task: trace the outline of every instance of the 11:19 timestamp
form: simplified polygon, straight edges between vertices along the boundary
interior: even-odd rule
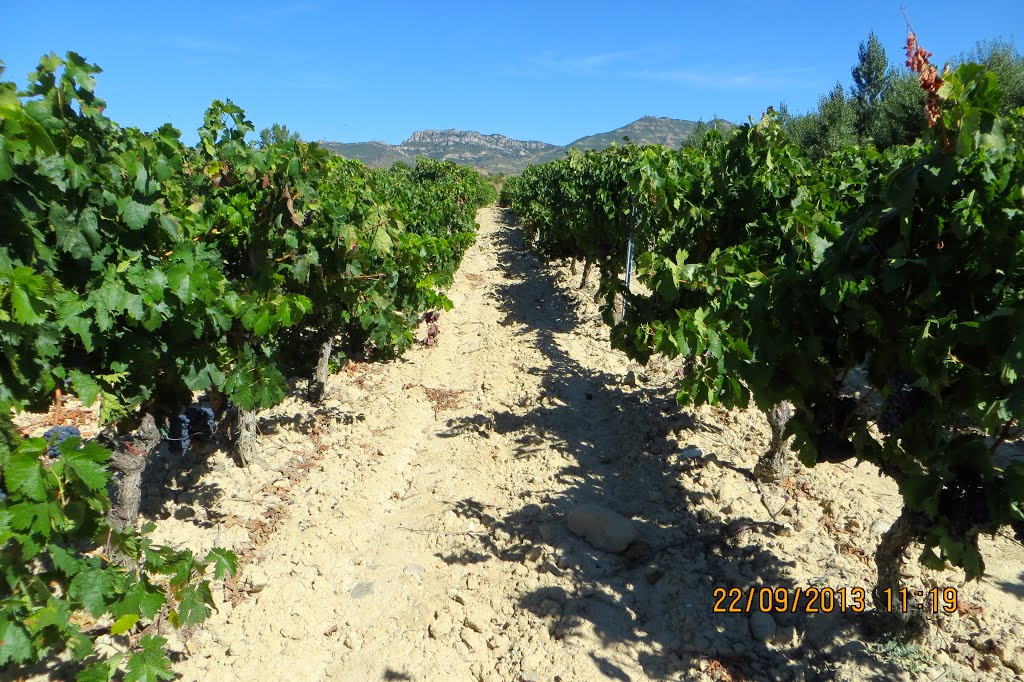
[[[935,614],[942,613],[951,614],[956,612],[958,607],[958,590],[952,587],[940,588],[936,587],[926,590],[911,590],[904,587],[899,589],[888,588],[881,591],[881,596],[885,603],[886,610],[906,613],[912,610],[925,611]]]

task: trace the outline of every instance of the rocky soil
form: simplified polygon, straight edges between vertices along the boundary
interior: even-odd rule
[[[960,571],[930,572],[909,561],[908,585],[957,589],[957,610],[937,617],[928,637],[915,648],[872,636],[871,619],[852,613],[714,614],[716,588],[863,588],[870,594],[876,540],[898,514],[900,499],[894,486],[867,465],[798,469],[778,487],[758,486],[749,472],[768,443],[769,427],[759,412],[678,408],[672,389],[676,367],[662,362],[639,368],[611,349],[589,286],[577,291],[578,276],[537,262],[502,209],[482,209],[479,242],[467,255],[451,293],[456,308],[442,315],[436,345],[417,347],[392,364],[352,364],[331,379],[325,404],[318,409],[296,398],[261,416],[266,467],[243,471],[222,451],[190,453],[185,462],[162,454],[149,467],[146,515],[159,521],[158,540],[201,551],[215,544],[236,549],[244,560],[238,578],[214,585],[218,611],[200,630],[167,634],[178,653],[175,669],[185,680],[246,680],[589,682],[597,680],[1009,680],[1024,672],[1024,548],[1005,536],[985,540],[987,578],[966,584]]]

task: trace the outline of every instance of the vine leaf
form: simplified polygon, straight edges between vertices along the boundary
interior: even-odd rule
[[[90,376],[76,369],[72,369],[68,374],[70,380],[78,397],[85,406],[91,406],[102,391],[102,387]]]
[[[4,464],[4,476],[7,489],[13,492],[20,492],[33,501],[40,502],[47,500],[43,469],[39,458],[45,450],[45,441],[41,439],[28,439],[12,453]]]
[[[118,618],[111,627],[110,631],[112,635],[120,635],[132,629],[139,619],[139,614],[135,613],[130,613]]]
[[[79,672],[76,676],[76,682],[110,682],[113,678],[114,674],[117,669],[117,663],[120,659],[120,655],[116,655],[105,661],[99,661],[91,664]]]
[[[21,625],[8,621],[0,621],[0,665],[10,662],[17,663],[24,663],[30,659],[32,652],[29,635]]]
[[[124,220],[126,225],[132,230],[141,230],[147,225],[153,211],[152,207],[137,202],[129,198],[125,198],[117,201],[119,212]]]
[[[68,593],[72,598],[77,599],[93,615],[98,617],[103,615],[106,610],[106,598],[113,586],[114,577],[108,572],[102,569],[92,568],[78,573],[69,584]]]
[[[72,437],[60,445],[60,450],[62,458],[88,488],[93,491],[103,491],[109,479],[109,473],[104,464],[110,457],[109,451],[94,442],[90,442],[80,447],[77,438]]]
[[[206,620],[212,612],[210,607],[214,604],[208,583],[203,582],[185,589],[179,593],[180,602],[176,611],[172,611],[169,618],[176,627],[185,627],[198,624]]]
[[[162,592],[144,581],[139,581],[130,586],[121,601],[113,606],[112,613],[116,619],[132,613],[137,613],[148,619],[154,618],[166,600]]]
[[[214,564],[215,578],[219,580],[236,574],[238,567],[238,559],[234,552],[227,549],[214,547],[205,557],[204,562]]]
[[[165,638],[151,635],[147,635],[141,641],[141,650],[134,653],[128,658],[125,682],[157,682],[161,680],[173,680],[175,676],[170,669],[170,661],[163,649],[167,642]]]

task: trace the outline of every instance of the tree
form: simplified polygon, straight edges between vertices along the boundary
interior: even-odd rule
[[[874,128],[878,107],[888,85],[889,75],[887,71],[888,62],[884,48],[873,31],[871,31],[866,42],[860,42],[858,53],[858,63],[851,71],[854,82],[852,93],[856,117],[856,130],[862,141],[874,136]]]
[[[286,126],[275,123],[269,128],[264,128],[260,133],[260,147],[265,148],[274,144],[289,141],[301,141],[299,133],[292,133]]]
[[[819,159],[833,152],[857,143],[856,125],[856,112],[852,101],[846,98],[843,86],[837,82],[829,94],[819,99],[818,111],[791,118],[786,110],[784,124],[788,133],[805,152],[814,159]]]
[[[987,41],[979,41],[971,52],[959,55],[955,61],[957,65],[969,62],[974,62],[983,65],[997,76],[999,85],[1005,96],[1004,112],[1024,106],[1024,58],[1013,44],[999,38]]]
[[[925,92],[920,87],[917,75],[905,68],[898,70],[890,70],[887,89],[876,110],[872,135],[872,141],[880,151],[896,145],[911,144],[922,135],[927,125],[924,113]]]
[[[707,133],[711,131],[712,127],[701,118],[696,124],[687,137],[681,142],[681,147],[700,148],[704,143]]]

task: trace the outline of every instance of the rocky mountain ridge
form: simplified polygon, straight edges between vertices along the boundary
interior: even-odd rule
[[[623,143],[625,139],[640,144],[661,144],[676,148],[685,141],[698,126],[698,122],[664,117],[645,116],[627,125],[608,132],[586,136],[564,146],[529,140],[518,140],[499,134],[490,134],[454,129],[417,131],[399,145],[390,145],[380,142],[344,143],[321,141],[322,146],[346,157],[360,160],[371,166],[389,166],[396,162],[414,164],[416,158],[422,156],[442,160],[449,160],[471,166],[487,173],[515,174],[530,165],[540,163],[563,156],[570,149],[604,149],[614,143]],[[734,127],[731,123],[717,119],[707,125]]]
[[[473,131],[465,131],[454,129],[445,130],[428,130],[418,131],[414,133],[400,145],[407,149],[422,147],[427,148],[439,146],[474,145],[499,150],[503,150],[522,155],[538,151],[545,151],[557,146],[537,141],[525,141],[517,140],[498,134],[483,134]]]

